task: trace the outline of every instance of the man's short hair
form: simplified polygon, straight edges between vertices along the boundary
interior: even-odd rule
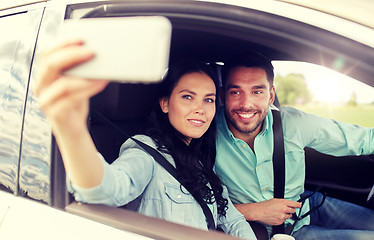
[[[250,52],[245,52],[235,56],[228,61],[225,62],[223,67],[222,68],[222,83],[224,88],[226,83],[229,75],[232,69],[238,67],[251,67],[264,69],[266,73],[270,86],[273,86],[274,76],[273,66],[271,62],[268,58],[261,54],[257,52],[252,51]]]

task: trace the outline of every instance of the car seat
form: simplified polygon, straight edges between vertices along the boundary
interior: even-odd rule
[[[102,92],[90,99],[90,109],[91,113],[94,111],[98,112],[107,118],[117,126],[130,135],[130,136],[143,133],[145,129],[146,122],[146,118],[151,110],[153,104],[156,100],[158,84],[152,84],[147,85],[143,84],[127,84],[112,82]],[[112,163],[118,156],[120,147],[128,138],[115,129],[100,121],[94,114],[90,114],[88,121],[88,125],[90,130],[91,135],[98,150],[104,157],[108,163]]]

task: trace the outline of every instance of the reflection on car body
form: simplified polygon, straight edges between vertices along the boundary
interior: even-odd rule
[[[24,139],[22,146],[23,150],[21,156],[20,176],[19,185],[24,194],[33,199],[40,200],[49,204],[51,203],[50,193],[51,173],[51,163],[49,154],[51,153],[50,129],[49,125],[41,113],[35,101],[29,101],[27,109],[30,113],[26,119],[24,124],[28,127],[28,131],[24,131],[23,137]]]
[[[0,175],[0,179],[3,178],[2,182],[5,188],[9,188],[13,191],[16,191],[16,186],[18,158],[20,144],[19,140],[21,135],[22,107],[24,100],[24,88],[20,87],[19,81],[15,81],[12,75],[7,72],[0,71],[2,79],[10,79],[10,82],[0,82],[0,91],[2,98],[0,102],[0,119],[3,124],[0,125],[0,172],[5,173]]]

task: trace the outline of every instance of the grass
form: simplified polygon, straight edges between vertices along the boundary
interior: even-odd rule
[[[346,106],[336,106],[322,105],[324,106],[318,105],[298,105],[292,106],[303,111],[314,114],[324,117],[334,119],[343,122],[359,125],[365,127],[374,127],[374,105],[368,105]]]

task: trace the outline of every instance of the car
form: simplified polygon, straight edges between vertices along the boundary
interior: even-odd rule
[[[330,1],[328,5],[319,0],[312,3],[297,0],[271,1],[207,0],[203,1],[181,0],[132,0],[110,1],[80,0],[25,0],[21,1],[8,1],[0,3],[0,119],[0,239],[15,239],[11,236],[45,239],[53,237],[61,239],[89,237],[94,239],[110,236],[116,239],[127,237],[134,239],[235,239],[221,233],[203,231],[143,216],[127,209],[78,203],[66,190],[66,176],[60,153],[48,122],[39,108],[38,101],[31,89],[35,83],[37,57],[56,42],[64,21],[68,19],[138,16],[163,16],[169,19],[172,25],[172,33],[169,63],[181,57],[196,57],[214,65],[217,72],[226,59],[244,50],[256,50],[266,55],[276,63],[287,61],[307,63],[337,71],[364,84],[364,89],[374,89],[374,23],[372,15],[374,3],[365,0],[344,2]],[[109,163],[117,157],[120,145],[127,139],[116,127],[132,135],[143,131],[142,123],[149,110],[157,91],[156,85],[130,84],[112,82],[103,92],[92,98],[90,115],[88,123],[91,134],[98,149]],[[374,156],[346,157],[332,157],[307,149],[306,189],[312,189],[319,184],[331,196],[369,207],[367,199],[374,183]],[[106,117],[116,128],[101,121],[100,116]],[[75,230],[70,233],[67,228]]]

